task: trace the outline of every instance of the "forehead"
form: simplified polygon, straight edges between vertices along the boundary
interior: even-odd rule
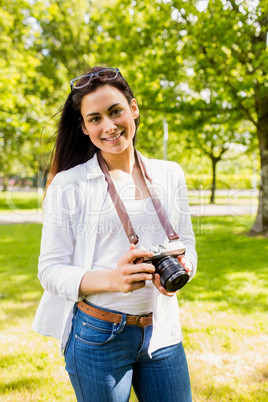
[[[106,84],[105,86],[99,88],[95,91],[84,96],[82,100],[81,107],[81,111],[82,115],[89,112],[99,112],[103,110],[107,110],[110,106],[116,103],[120,103],[124,105],[128,105],[128,102],[122,92],[115,88]]]

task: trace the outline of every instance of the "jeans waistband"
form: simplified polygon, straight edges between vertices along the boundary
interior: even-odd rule
[[[79,301],[77,304],[77,308],[83,312],[95,318],[110,322],[117,323],[121,323],[123,314],[116,313],[101,309],[91,305],[83,301]],[[153,323],[152,313],[147,314],[133,315],[127,315],[126,322],[127,325],[136,325],[141,328],[151,326]]]

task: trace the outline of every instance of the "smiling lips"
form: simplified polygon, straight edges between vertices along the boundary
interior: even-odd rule
[[[110,142],[115,141],[123,134],[123,131],[117,134],[112,137],[104,138],[104,140],[108,141],[112,141]]]

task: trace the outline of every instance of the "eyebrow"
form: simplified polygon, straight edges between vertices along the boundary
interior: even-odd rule
[[[108,111],[112,110],[112,109],[118,105],[120,105],[120,103],[116,103],[112,105],[108,108]],[[89,113],[85,116],[88,117],[86,116],[100,115],[100,113],[96,112],[92,112],[94,113]]]

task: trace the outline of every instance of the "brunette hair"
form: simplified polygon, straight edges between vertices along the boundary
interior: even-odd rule
[[[129,104],[134,97],[131,89],[126,81],[119,73],[116,78],[107,80],[99,76],[94,76],[90,82],[83,87],[78,89],[74,88],[69,95],[61,111],[61,116],[58,127],[56,140],[52,154],[48,178],[47,182],[47,186],[50,184],[54,176],[60,172],[71,168],[79,164],[83,163],[92,158],[95,153],[98,149],[91,141],[88,135],[83,134],[81,125],[83,121],[81,113],[81,103],[84,96],[95,91],[101,86],[109,85],[119,90],[126,98]],[[97,72],[108,67],[93,67],[88,73]],[[79,80],[79,86],[86,84],[88,77],[84,77]],[[139,118],[135,119],[136,131],[133,140],[134,145],[137,130],[139,123]]]

